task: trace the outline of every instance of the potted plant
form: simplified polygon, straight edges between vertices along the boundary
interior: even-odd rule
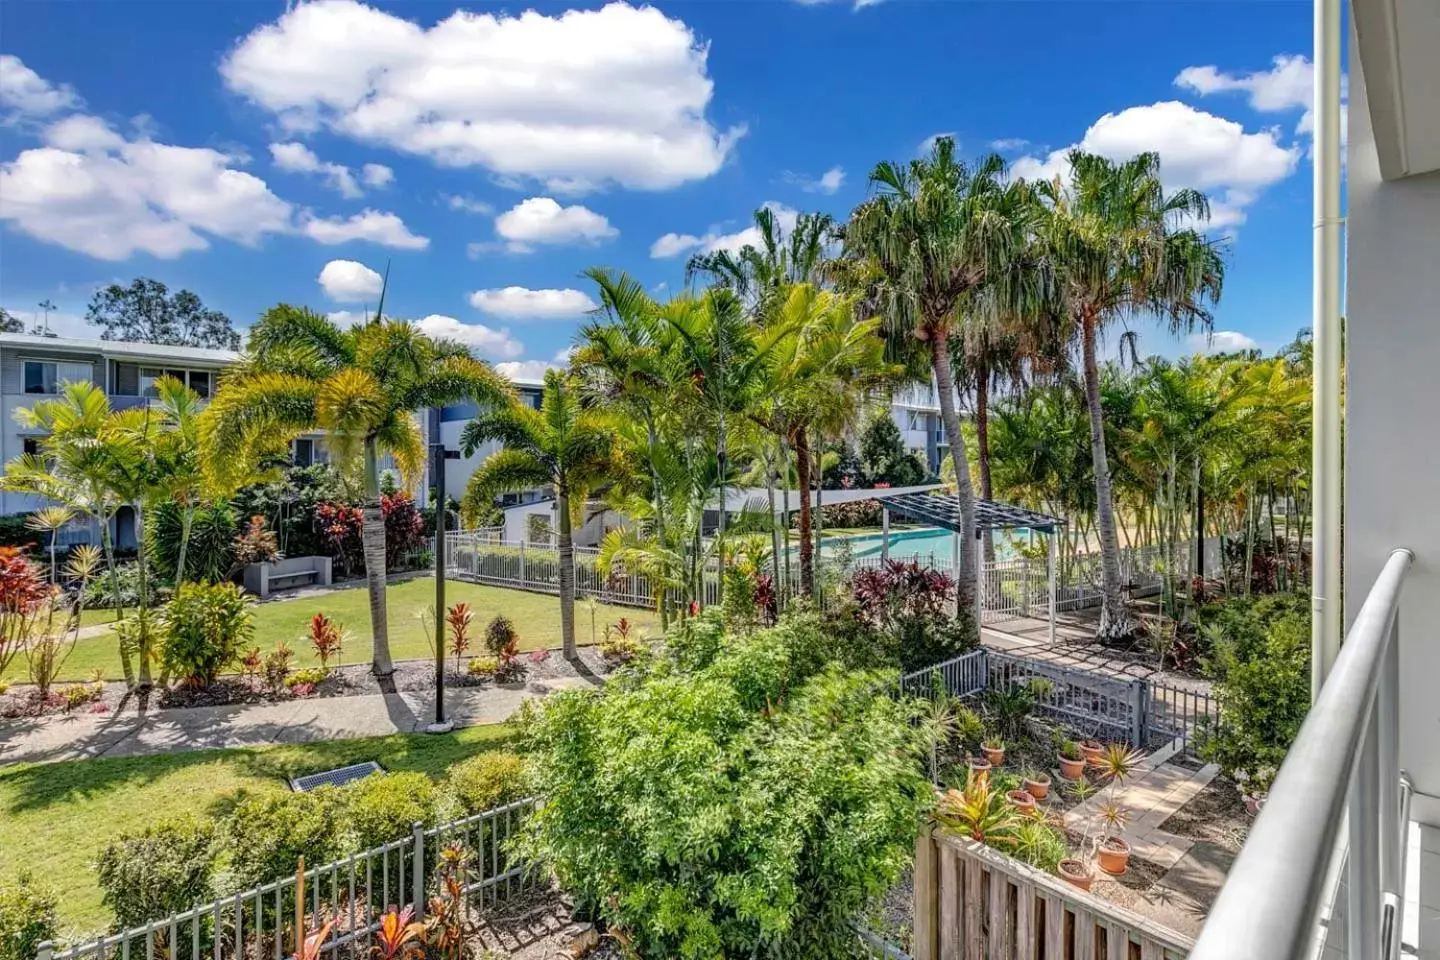
[[[1059,758],[1061,777],[1072,782],[1084,779],[1085,765],[1085,759],[1078,744],[1074,741],[1066,739],[1061,746]]]
[[[1011,790],[1006,793],[1007,799],[1017,812],[1026,815],[1034,815],[1036,811],[1036,800],[1030,793],[1024,790]]]
[[[1022,821],[1013,807],[1005,801],[998,790],[991,789],[988,785],[973,781],[962,791],[952,789],[943,794],[936,806],[935,819],[943,825],[972,840],[1002,849],[1013,847]]]
[[[1234,778],[1239,786],[1246,811],[1250,816],[1256,816],[1263,807],[1270,785],[1273,781],[1275,772],[1273,768],[1264,768],[1254,771],[1237,769],[1234,774]]]
[[[1057,868],[1061,878],[1083,891],[1089,891],[1095,879],[1094,871],[1085,860],[1078,858],[1067,858],[1060,860]]]
[[[968,782],[988,785],[992,765],[986,759],[979,757],[970,757],[968,761]]]
[[[1079,743],[1079,749],[1087,765],[1096,766],[1101,756],[1105,749],[1104,745],[1095,740],[1085,740]]]
[[[982,744],[982,750],[988,763],[993,767],[1003,766],[1005,753],[1005,744],[1003,740],[997,737],[992,737],[984,740]]]
[[[1127,871],[1131,847],[1122,835],[1128,822],[1128,812],[1119,804],[1119,789],[1134,772],[1144,758],[1142,753],[1120,742],[1105,747],[1094,765],[1101,777],[1107,780],[1105,801],[1101,804],[1087,833],[1086,841],[1090,840],[1091,829],[1095,831],[1092,851],[1100,869],[1113,876],[1123,875]]]
[[[1022,774],[1022,788],[1037,801],[1043,801],[1048,796],[1051,780],[1050,776],[1046,773],[1027,768]]]

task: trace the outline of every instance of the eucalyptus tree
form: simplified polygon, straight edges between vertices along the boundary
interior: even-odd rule
[[[956,387],[951,360],[951,343],[967,314],[983,320],[1023,311],[1044,292],[1043,273],[1029,258],[1028,250],[1035,213],[1032,191],[1023,181],[1007,181],[1003,159],[993,154],[972,167],[956,159],[953,139],[939,138],[928,155],[908,163],[882,162],[869,175],[873,195],[854,210],[843,232],[845,262],[837,270],[844,288],[860,295],[864,309],[882,317],[894,359],[913,365],[918,348],[928,352],[928,374],[933,374],[950,452],[955,459],[960,520],[963,530],[975,530],[974,492],[956,405]],[[962,536],[959,579],[962,594],[974,585],[975,539]]]
[[[1108,328],[1128,321],[1155,318],[1176,334],[1211,325],[1209,306],[1218,300],[1223,285],[1224,265],[1219,246],[1191,225],[1209,220],[1209,203],[1203,192],[1187,189],[1167,193],[1161,181],[1159,154],[1146,152],[1121,163],[1075,149],[1067,156],[1067,176],[1036,184],[1041,199],[1037,236],[1055,278],[1055,292],[1063,306],[1059,319],[1080,353],[1089,415],[1101,557],[1103,600],[1098,635],[1102,639],[1117,639],[1134,633],[1135,621],[1127,609],[1120,569],[1114,498],[1106,447],[1097,343]]]
[[[474,516],[490,505],[497,494],[549,487],[555,497],[563,653],[568,660],[577,656],[574,628],[575,588],[573,526],[576,515],[584,512],[590,493],[615,475],[616,465],[612,426],[603,413],[584,407],[564,372],[549,369],[545,376],[539,411],[516,400],[483,414],[466,424],[461,433],[461,448],[467,457],[488,441],[499,441],[503,446],[480,465],[468,482],[462,502],[462,511]]]
[[[311,310],[282,304],[268,310],[251,329],[245,356],[221,381],[217,393],[201,418],[201,442],[210,479],[225,490],[252,479],[255,466],[304,433],[323,430],[332,461],[342,470],[361,473],[365,498],[362,534],[372,629],[372,672],[386,677],[394,671],[388,640],[384,517],[380,502],[380,460],[389,455],[408,483],[421,475],[426,449],[414,411],[469,400],[484,409],[514,400],[511,384],[460,344],[428,337],[408,322],[383,319],[379,310],[370,321],[347,329]]]

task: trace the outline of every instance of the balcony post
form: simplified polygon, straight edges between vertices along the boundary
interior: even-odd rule
[[[1378,725],[1379,776],[1378,781],[1380,875],[1383,891],[1403,899],[1403,878],[1400,873],[1401,853],[1405,838],[1406,826],[1400,822],[1399,713],[1399,668],[1400,616],[1397,611],[1388,636],[1377,689],[1375,719]]]
[[[1377,957],[1381,954],[1382,883],[1380,846],[1382,813],[1381,809],[1380,714],[1377,697],[1365,711],[1365,727],[1349,793],[1349,832],[1347,882],[1347,927],[1348,957],[1355,959]]]

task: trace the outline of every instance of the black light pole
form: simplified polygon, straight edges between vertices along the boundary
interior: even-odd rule
[[[447,496],[445,487],[446,459],[459,459],[459,452],[445,450],[441,430],[441,409],[433,408],[431,414],[431,460],[435,494],[435,547],[434,551],[435,569],[435,715],[433,723],[427,726],[427,732],[444,733],[453,729],[453,722],[446,719],[444,705],[445,679],[444,667],[445,651],[445,565]]]

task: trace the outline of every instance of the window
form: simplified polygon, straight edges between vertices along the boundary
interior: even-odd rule
[[[211,389],[212,375],[210,371],[191,370],[189,374],[189,387],[199,396],[203,399],[208,399],[211,395]]]
[[[22,441],[22,450],[25,455],[36,456],[40,456],[40,438],[34,437],[25,437]]]
[[[305,467],[311,466],[315,461],[314,439],[295,439],[292,444],[292,462],[294,466]]]
[[[915,411],[908,411],[908,425],[907,429],[911,431],[924,430],[925,426],[920,414]]]
[[[49,361],[25,361],[23,370],[24,380],[24,392],[28,394],[55,394],[61,384],[69,383],[90,382],[93,378],[93,365],[88,363]]]

